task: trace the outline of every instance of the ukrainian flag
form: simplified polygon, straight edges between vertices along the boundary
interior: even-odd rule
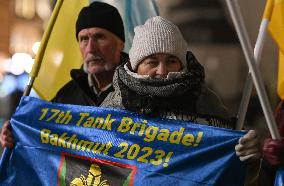
[[[284,52],[284,0],[274,0],[272,8],[274,8],[273,9],[270,22],[268,28],[270,33],[276,42],[279,48],[279,65],[278,70],[279,68],[278,77],[278,94],[281,99],[284,100]]]
[[[45,33],[41,43],[41,47],[36,57],[35,64],[32,71],[30,75],[36,77],[33,87],[37,93],[41,98],[46,100],[50,100],[54,97],[56,93],[64,84],[70,80],[70,70],[73,68],[79,68],[82,64],[82,59],[78,45],[75,35],[75,25],[78,14],[82,7],[88,5],[88,0],[58,0],[48,27]]]

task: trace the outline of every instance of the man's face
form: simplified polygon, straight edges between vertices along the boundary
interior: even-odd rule
[[[105,29],[95,27],[93,28],[82,29],[78,34],[78,38],[80,50],[84,60],[84,70],[88,73],[94,74],[98,74],[103,73],[109,71],[113,71],[120,62],[120,52],[123,50],[124,44],[119,38],[112,33]]]
[[[142,75],[148,75],[153,78],[166,78],[169,72],[178,72],[182,70],[182,68],[181,61],[175,56],[168,54],[161,53],[159,54],[153,54],[147,57],[140,62],[137,69],[137,74]]]

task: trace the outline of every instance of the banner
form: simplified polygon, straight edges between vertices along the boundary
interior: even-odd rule
[[[0,170],[0,185],[58,185],[62,186],[77,185],[139,185],[185,185],[200,186],[204,185],[233,186],[243,185],[246,165],[237,158],[234,148],[239,138],[245,134],[240,131],[236,131],[180,121],[146,117],[139,114],[122,110],[84,106],[66,105],[47,102],[31,97],[23,97],[17,110],[11,120],[12,127],[15,139],[15,147],[10,151],[6,149],[1,159]]]

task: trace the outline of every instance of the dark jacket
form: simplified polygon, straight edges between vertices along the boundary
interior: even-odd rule
[[[56,95],[51,101],[53,102],[66,104],[70,104],[88,106],[94,105],[95,106],[99,106],[109,93],[114,90],[112,85],[111,87],[110,87],[99,95],[96,94],[89,85],[88,82],[88,74],[86,73],[81,69],[72,69],[70,73],[72,79],[59,90]],[[128,59],[128,54],[124,53],[121,53],[121,55],[120,64],[124,64]]]
[[[88,106],[94,105],[96,106],[100,104],[105,98],[108,94],[109,92],[113,91],[113,87],[112,86],[105,91],[99,96],[93,91],[91,87],[89,87],[88,80],[88,74],[87,74],[81,69],[72,69],[70,73],[72,79],[59,90],[56,95],[51,101],[53,102],[67,104],[81,105]]]

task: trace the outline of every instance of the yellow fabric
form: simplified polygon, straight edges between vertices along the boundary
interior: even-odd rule
[[[37,77],[39,69],[40,69],[41,64],[44,53],[50,36],[54,25],[56,21],[58,14],[62,6],[63,2],[63,0],[58,0],[50,18],[48,26],[44,33],[39,50],[35,59],[35,62],[33,66],[32,70],[29,75],[33,78]]]
[[[35,80],[33,87],[40,97],[45,100],[50,100],[54,97],[56,93],[64,84],[70,80],[70,70],[73,68],[79,68],[82,64],[82,59],[79,48],[76,38],[75,33],[75,25],[77,17],[81,8],[88,5],[89,1],[87,0],[63,0],[63,4],[62,4],[56,19],[46,46],[42,59],[42,63],[39,69],[38,77]],[[59,3],[60,1],[56,2]]]
[[[279,68],[278,75],[278,80],[277,89],[279,97],[283,100],[284,100],[284,54],[283,52],[279,50],[279,63],[278,70]]]
[[[280,51],[278,52],[280,53],[282,52],[279,59],[278,84],[278,94],[281,99],[284,99],[284,78],[283,61],[284,47],[284,0],[274,0],[274,3],[273,10],[270,23],[268,28],[270,33],[278,45]]]

